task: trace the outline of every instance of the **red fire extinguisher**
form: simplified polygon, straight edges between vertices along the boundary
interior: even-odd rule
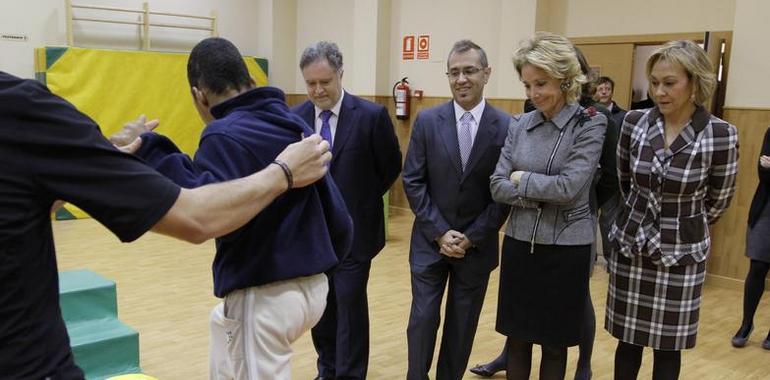
[[[406,76],[399,81],[394,84],[392,92],[395,103],[396,114],[396,118],[401,120],[405,120],[409,119],[410,115],[410,89]]]

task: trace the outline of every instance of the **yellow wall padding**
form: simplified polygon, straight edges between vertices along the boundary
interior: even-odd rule
[[[72,47],[65,50],[58,58],[47,57],[38,50],[35,66],[39,69],[45,67],[45,81],[51,91],[73,103],[77,108],[97,122],[106,136],[118,131],[125,122],[136,119],[140,114],[146,114],[148,119],[160,119],[160,125],[156,131],[171,138],[181,150],[192,156],[197,148],[199,137],[204,126],[193,105],[186,69],[188,54],[155,52],[90,49]],[[267,75],[254,57],[244,57],[245,62],[252,76],[258,85],[267,85]],[[85,214],[71,205],[66,205],[67,210],[77,217],[81,217]]]

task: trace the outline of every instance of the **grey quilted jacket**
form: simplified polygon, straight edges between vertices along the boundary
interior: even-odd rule
[[[495,201],[513,206],[509,218],[505,234],[517,240],[546,245],[590,245],[595,239],[595,217],[589,205],[590,187],[599,161],[607,123],[606,117],[592,108],[586,109],[577,104],[566,104],[552,120],[545,120],[542,113],[538,110],[512,117],[507,137],[494,173],[491,177],[491,194]],[[513,171],[525,171],[518,186],[514,185],[509,178]]]

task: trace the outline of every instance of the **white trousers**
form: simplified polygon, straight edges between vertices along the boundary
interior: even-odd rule
[[[325,309],[328,290],[328,279],[324,273],[311,276],[298,278],[234,291],[226,296],[223,303],[218,304],[212,311],[210,317],[210,380],[220,380],[291,379],[290,361],[292,353],[291,344],[319,321]]]

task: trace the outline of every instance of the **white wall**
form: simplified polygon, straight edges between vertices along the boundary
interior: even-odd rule
[[[391,94],[392,90],[392,84],[390,81],[390,69],[393,64],[393,57],[390,50],[390,42],[392,23],[391,0],[378,1],[378,18],[377,23],[378,27],[377,36],[377,55],[376,86],[374,94],[380,94],[384,95]]]
[[[766,0],[739,0],[736,6],[733,36],[733,42],[727,84],[725,106],[754,107],[766,108],[770,107],[770,95],[768,91],[770,87],[770,53],[768,41],[770,34],[770,26],[767,19],[770,14],[770,3]]]
[[[269,61],[271,83],[290,93],[304,93],[305,89],[297,65],[302,50],[311,43],[323,39],[336,41],[345,55],[344,85],[353,92],[362,95],[389,95],[392,84],[403,76],[409,76],[413,88],[423,89],[426,96],[451,96],[445,76],[447,53],[454,41],[469,37],[487,50],[493,73],[485,95],[490,98],[524,98],[524,92],[512,68],[510,58],[519,41],[532,35],[538,25],[562,30],[569,37],[684,32],[701,32],[707,30],[734,30],[733,45],[726,100],[727,106],[768,107],[770,102],[765,90],[770,87],[770,77],[760,74],[770,72],[770,50],[765,48],[770,29],[765,19],[770,12],[770,2],[763,0],[648,0],[643,2],[627,0],[519,0],[481,0],[470,3],[458,0],[326,0],[230,0],[225,2],[214,0],[151,0],[151,10],[207,15],[213,10],[218,11],[220,35],[233,41],[244,54],[266,57]],[[24,34],[30,38],[25,42],[0,42],[0,70],[24,77],[34,77],[33,49],[40,46],[65,44],[64,2],[60,0],[28,0],[24,1],[4,1],[0,19],[0,32]],[[78,22],[75,26],[76,45],[131,49],[139,48],[138,28],[134,27]],[[162,50],[190,50],[206,33],[154,28],[152,48]],[[431,34],[431,59],[427,61],[401,61],[401,41],[405,34]],[[143,0],[83,0],[87,4],[140,8]]]
[[[295,72],[295,84],[287,83],[287,89],[293,88],[295,93],[305,93],[304,81],[297,66],[303,50],[310,44],[323,40],[334,42],[338,45],[343,55],[344,72],[343,87],[352,93],[358,95],[372,95],[380,93],[386,94],[388,68],[391,63],[388,49],[389,43],[390,13],[390,0],[336,0],[320,2],[313,0],[297,0],[297,48],[296,57],[293,64]]]
[[[273,38],[273,31],[276,26],[274,22],[274,15],[276,12],[275,0],[255,0],[253,3],[255,8],[253,22],[255,25],[255,34],[253,37],[256,41],[256,55],[267,59],[271,62],[273,58],[274,43]]]
[[[4,1],[0,15],[0,32],[5,33],[25,34],[30,38],[25,42],[12,42],[0,41],[0,70],[23,77],[34,78],[34,48],[49,45],[66,45],[65,13],[63,0],[27,0],[25,1]],[[152,0],[150,4],[150,10],[209,16],[212,10],[217,10],[218,16],[219,34],[235,43],[244,55],[259,55],[259,40],[255,36],[260,35],[255,18],[265,1],[239,0],[232,0],[225,2],[214,0],[187,1],[183,0]],[[136,49],[140,47],[139,26],[119,25],[85,22],[75,22],[73,29],[76,46],[125,49]],[[200,39],[208,36],[205,32],[163,28],[151,28],[153,50],[189,51]],[[142,8],[142,0],[75,0],[75,3],[138,9]],[[136,14],[116,14],[115,18],[121,20],[139,21]],[[90,13],[86,10],[75,10],[75,14],[87,17]],[[175,20],[163,19],[162,22],[174,23]]]
[[[345,56],[345,87],[360,95],[389,95],[392,83],[407,75],[413,88],[423,89],[426,96],[451,96],[446,79],[446,54],[456,40],[468,38],[485,47],[494,73],[486,89],[486,97],[523,98],[524,92],[509,60],[519,41],[532,35],[537,28],[546,29],[574,37],[579,36],[642,34],[732,29],[735,0],[650,0],[643,2],[627,0],[583,0],[579,2],[563,0],[527,0],[523,1],[481,0],[471,3],[458,0],[426,0],[416,1],[394,0],[333,0],[329,1],[297,0],[297,60],[304,46],[323,38],[337,42]],[[431,58],[427,60],[402,61],[401,56],[402,38],[406,35],[431,34]],[[295,87],[288,83],[287,91],[304,92],[301,76],[297,70]],[[387,33],[388,54],[383,53],[383,33]],[[389,20],[390,28],[383,28],[382,23]],[[386,79],[382,74],[386,69],[389,73]],[[389,12],[382,9],[389,5]]]
[[[63,1],[49,1],[38,0],[34,1],[7,1],[3,3],[3,10],[0,14],[0,27],[3,33],[23,34],[29,38],[26,42],[12,42],[0,41],[0,70],[22,77],[29,78],[34,78],[34,48],[45,44],[54,45],[62,45],[66,43],[64,22]],[[32,2],[35,6],[30,6]]]
[[[353,37],[357,32],[354,28],[355,0],[326,0],[322,1],[310,0],[297,0],[296,26],[297,30],[296,37],[296,51],[294,59],[290,64],[295,72],[295,85],[293,90],[286,86],[286,91],[302,94],[306,92],[301,74],[298,67],[299,60],[304,49],[311,44],[323,40],[334,42],[338,45],[343,55],[344,74],[343,79],[343,87],[359,95],[372,95],[365,93],[361,93],[355,85],[357,67],[356,42]]]
[[[743,0],[596,0],[566,1],[562,0],[541,0],[562,3],[566,10],[567,15],[564,33],[569,37],[646,34],[685,32],[693,32],[733,30],[735,5]]]
[[[265,0],[271,3],[270,11],[264,8],[258,10],[269,14],[269,26],[259,26],[266,29],[264,33],[270,37],[270,51],[264,55],[269,61],[269,78],[271,85],[281,88],[290,93],[295,92],[297,66],[296,61],[298,47],[297,42],[297,5],[296,0]]]
[[[368,95],[374,94],[376,86],[378,58],[377,52],[379,39],[378,38],[378,13],[379,9],[378,4],[379,0],[354,0],[353,5],[353,15],[351,33],[353,40],[353,54],[355,66],[352,74],[346,69],[347,80],[352,80],[352,85],[349,89],[354,93]]]
[[[485,49],[493,72],[484,95],[489,98],[505,97],[524,98],[524,91],[514,74],[510,57],[519,41],[534,34],[536,0],[511,1],[499,0],[483,0],[472,2],[457,0],[427,0],[421,1],[393,0],[391,19],[391,57],[390,80],[391,84],[403,77],[408,76],[413,89],[424,89],[424,96],[451,96],[446,74],[446,57],[454,42],[461,39],[471,39]],[[402,61],[401,57],[402,37],[411,35],[430,34],[431,55],[429,60]]]
[[[502,1],[498,20],[500,27],[498,46],[490,46],[487,50],[488,54],[497,56],[496,60],[491,63],[494,67],[493,76],[491,80],[489,89],[487,93],[488,97],[521,99],[526,97],[524,89],[515,70],[512,62],[513,52],[518,48],[521,41],[533,35],[535,31],[535,17],[537,5],[537,1]]]
[[[294,83],[277,80],[273,74],[273,82],[288,92],[305,93],[302,76],[296,66],[303,49],[311,43],[321,40],[329,40],[337,43],[343,53],[345,72],[342,82],[345,88],[358,95],[390,95],[392,84],[407,75],[413,88],[425,90],[425,96],[451,96],[445,74],[447,53],[455,41],[465,38],[473,40],[486,50],[494,73],[486,89],[486,97],[522,98],[525,94],[512,68],[511,55],[521,39],[531,36],[534,31],[537,0],[529,0],[512,2],[503,0],[483,0],[470,4],[466,1],[454,0],[445,1],[437,0],[410,1],[396,0],[333,0],[321,2],[310,0],[297,0],[296,32],[296,57],[292,64],[295,70]],[[407,34],[431,34],[431,56],[429,60],[402,61],[401,56],[402,37]]]

